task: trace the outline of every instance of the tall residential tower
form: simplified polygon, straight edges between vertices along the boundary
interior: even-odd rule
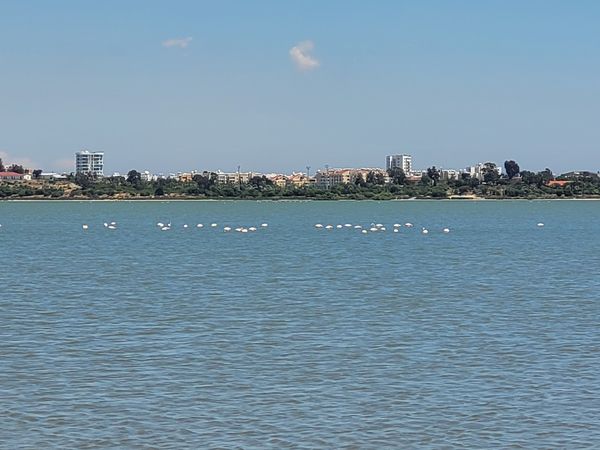
[[[96,176],[103,177],[104,162],[103,160],[104,156],[104,152],[90,152],[86,150],[79,151],[75,155],[75,163],[76,173],[90,174]]]
[[[402,155],[390,155],[386,156],[386,170],[394,169],[399,168],[403,170],[406,175],[410,175],[412,168],[412,155],[400,154]]]

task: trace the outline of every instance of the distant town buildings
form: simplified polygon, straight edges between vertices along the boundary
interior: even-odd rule
[[[402,169],[406,175],[411,174],[412,170],[412,156],[405,154],[401,154],[399,155],[390,155],[386,156],[386,171],[397,169]]]
[[[92,152],[85,150],[75,153],[75,172],[78,174],[84,174],[102,177],[104,174],[104,152]]]
[[[243,172],[239,170],[233,172],[215,171],[192,171],[163,174],[155,174],[149,171],[137,172],[133,170],[126,175],[115,172],[111,177],[129,177],[130,173],[138,172],[141,182],[153,182],[161,180],[174,180],[187,183],[204,183],[198,176],[209,178],[211,184],[215,182],[221,185],[234,185],[251,184],[261,187],[265,182],[281,188],[312,186],[327,189],[337,185],[354,184],[364,186],[368,185],[434,183],[441,181],[477,180],[481,183],[494,183],[502,177],[502,166],[492,162],[479,163],[459,170],[433,166],[426,169],[413,169],[412,155],[406,154],[386,155],[386,168],[331,168],[326,165],[324,169],[317,170],[314,176],[310,176],[310,167],[306,167],[306,172],[293,172],[289,174],[277,173]],[[56,182],[70,180],[69,175],[26,168],[13,163],[0,173],[0,182]],[[75,173],[104,178],[104,152],[94,152],[83,150],[75,153]],[[600,172],[577,171],[563,174],[556,180],[547,181],[548,186],[564,186],[574,181],[583,181],[600,178]],[[522,177],[518,174],[510,179],[513,183],[520,181]],[[405,174],[392,173],[395,169],[401,169]]]

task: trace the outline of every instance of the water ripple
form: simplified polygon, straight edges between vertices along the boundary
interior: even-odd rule
[[[600,438],[600,334],[600,279],[597,275],[600,245],[596,227],[600,214],[595,202],[369,202],[301,203],[203,202],[141,203],[1,203],[0,246],[6,250],[0,280],[5,288],[0,299],[0,448],[439,448],[596,448]],[[422,235],[415,230],[364,235],[352,229],[317,231],[313,223],[403,223],[407,221],[436,230],[449,225],[453,233]],[[268,229],[246,235],[180,228],[160,233],[153,224],[166,218],[174,223],[270,224]],[[108,232],[96,224],[116,220],[119,229]],[[7,250],[17,245],[19,251],[9,258]],[[80,230],[83,222],[91,224],[87,233]]]

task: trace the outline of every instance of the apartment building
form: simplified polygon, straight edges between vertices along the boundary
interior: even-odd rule
[[[401,154],[399,155],[390,155],[386,156],[386,171],[399,168],[403,170],[406,175],[409,175],[412,171],[412,156],[405,154]]]
[[[387,172],[379,168],[361,168],[359,169],[347,168],[345,169],[330,169],[323,171],[318,171],[315,176],[315,184],[321,188],[325,188],[340,184],[345,184],[354,183],[360,175],[365,182],[370,172],[382,175],[385,183],[389,183],[389,177]]]
[[[78,174],[85,174],[103,177],[104,175],[104,152],[91,152],[87,150],[83,150],[75,154],[75,172]]]

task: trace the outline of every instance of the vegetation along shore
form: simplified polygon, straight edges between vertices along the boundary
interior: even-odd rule
[[[17,183],[5,182],[0,183],[0,199],[6,200],[23,199],[115,199],[269,199],[273,200],[290,199],[334,200],[339,199],[362,200],[429,199],[555,199],[600,198],[600,176],[592,172],[572,172],[555,177],[549,169],[539,172],[522,171],[500,175],[496,170],[490,170],[483,180],[466,177],[450,180],[440,180],[439,172],[433,167],[417,182],[409,181],[400,168],[389,172],[388,183],[376,174],[347,183],[325,187],[307,184],[303,186],[280,186],[263,176],[252,177],[247,183],[219,183],[215,173],[209,172],[194,175],[192,179],[184,181],[170,178],[143,182],[139,172],[132,170],[125,176],[118,176],[97,178],[84,174],[70,175],[64,180],[44,180],[33,178],[29,181]]]

